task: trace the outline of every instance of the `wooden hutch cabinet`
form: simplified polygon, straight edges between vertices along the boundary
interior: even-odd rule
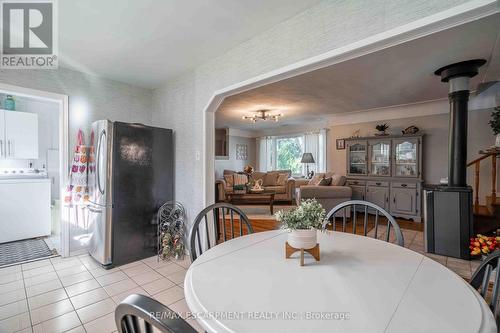
[[[423,134],[415,135],[391,136],[382,136],[346,139],[347,183],[353,190],[352,198],[356,200],[365,200],[376,204],[390,212],[393,216],[406,218],[421,222],[421,191],[423,179],[422,174],[422,146]]]

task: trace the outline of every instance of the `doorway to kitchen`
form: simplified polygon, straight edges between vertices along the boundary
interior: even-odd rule
[[[69,251],[68,242],[69,236],[67,219],[62,208],[62,200],[67,177],[68,163],[68,96],[4,84],[0,84],[0,210],[2,214],[0,221],[0,267],[60,255],[67,256]]]

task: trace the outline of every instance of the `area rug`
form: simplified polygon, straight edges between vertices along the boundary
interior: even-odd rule
[[[6,243],[0,244],[0,266],[4,266],[31,260],[52,256],[53,254],[43,239],[30,239],[29,240],[25,240]]]

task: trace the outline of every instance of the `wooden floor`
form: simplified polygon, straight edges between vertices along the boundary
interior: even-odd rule
[[[250,217],[249,221],[254,232],[261,232],[265,231],[276,230],[280,228],[280,223],[273,218],[267,217],[260,218],[256,217]],[[396,219],[401,229],[406,230],[418,231],[423,232],[423,223],[420,223],[402,219]],[[235,234],[239,236],[239,216],[234,216],[233,230],[231,235],[231,227],[230,218],[226,217],[225,229],[227,238],[232,238],[231,236]],[[345,230],[343,228],[342,219],[337,218],[336,225],[336,231],[340,231],[352,233],[353,231],[353,222],[347,219]],[[358,215],[356,225],[356,234],[363,235],[364,233],[364,217]],[[375,221],[374,216],[370,215],[367,221],[367,233],[373,230],[375,225]],[[380,217],[379,224],[385,228],[387,221],[385,218]],[[221,232],[225,227],[221,225]],[[246,228],[244,228],[244,232],[246,235]],[[332,230],[332,225],[328,229]]]

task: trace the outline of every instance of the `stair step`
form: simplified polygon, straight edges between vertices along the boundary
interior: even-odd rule
[[[479,207],[474,206],[473,209],[474,215],[479,216],[490,217],[494,217],[495,215],[491,212],[490,211],[487,206],[481,205],[477,206]]]

